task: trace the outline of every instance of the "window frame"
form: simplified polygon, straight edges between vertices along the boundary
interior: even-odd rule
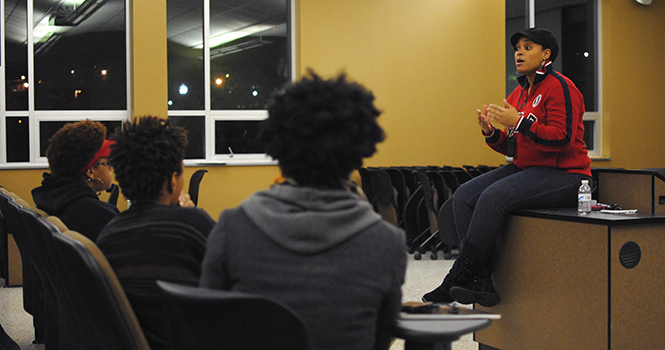
[[[129,0],[123,0],[125,8],[125,35],[126,95],[126,109],[122,110],[35,110],[35,88],[28,88],[28,111],[6,111],[6,84],[5,29],[5,0],[0,0],[0,26],[3,30],[0,34],[0,47],[2,51],[0,59],[0,79],[3,83],[0,87],[0,96],[3,100],[0,109],[0,169],[13,169],[48,168],[48,160],[40,155],[40,121],[62,121],[75,122],[87,119],[98,121],[123,121],[131,119],[131,62],[130,57],[131,47],[130,24],[130,7]],[[28,162],[7,162],[7,148],[6,127],[7,117],[28,117],[29,149],[30,158]],[[34,0],[27,0],[27,50],[28,83],[30,87],[35,87],[34,64]]]
[[[204,96],[204,110],[168,110],[168,116],[205,116],[205,128],[204,132],[205,138],[205,159],[184,159],[185,166],[228,165],[244,166],[251,165],[274,165],[278,163],[265,153],[241,154],[215,154],[215,122],[220,121],[261,121],[268,117],[267,110],[212,110],[211,105],[211,70],[210,35],[210,0],[203,0],[203,26]],[[289,81],[294,81],[296,68],[295,27],[295,0],[287,0],[288,21],[287,42],[289,46],[290,62],[290,74]]]

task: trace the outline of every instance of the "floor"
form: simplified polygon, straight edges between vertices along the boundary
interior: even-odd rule
[[[18,287],[11,287],[9,288],[0,288],[0,323],[6,332],[18,343],[22,350],[33,349],[45,349],[43,344],[38,345],[32,344],[34,337],[34,330],[32,322],[32,316],[25,312],[23,308],[22,288]],[[0,285],[4,285],[4,280],[0,280]]]
[[[19,286],[11,288],[0,288],[0,323],[5,330],[20,346],[24,350],[42,350],[45,346],[32,344],[34,337],[34,329],[32,325],[32,317],[22,309],[22,290]],[[403,301],[419,301],[422,295],[437,286],[452,265],[453,260],[445,260],[439,257],[440,260],[431,260],[428,253],[418,262],[409,254],[405,284],[403,288]],[[472,334],[468,334],[452,344],[453,350],[478,350],[478,345],[472,339]],[[401,350],[405,347],[401,340],[396,340],[390,350]],[[0,280],[0,285],[4,285],[4,281]]]

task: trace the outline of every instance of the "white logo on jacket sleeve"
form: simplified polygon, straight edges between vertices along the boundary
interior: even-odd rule
[[[533,101],[532,105],[534,108],[538,105],[542,98],[542,94],[539,94]]]

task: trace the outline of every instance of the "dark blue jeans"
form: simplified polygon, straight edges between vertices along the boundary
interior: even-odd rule
[[[455,223],[461,244],[461,256],[484,262],[489,259],[497,239],[504,232],[504,225],[507,215],[516,210],[521,209],[554,208],[559,207],[577,207],[577,192],[581,184],[581,179],[587,179],[591,182],[591,178],[581,174],[571,174],[561,169],[546,167],[532,167],[521,170],[512,163],[476,177],[466,182],[455,191],[453,201]]]

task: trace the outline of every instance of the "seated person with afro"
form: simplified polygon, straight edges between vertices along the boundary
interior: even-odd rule
[[[124,196],[132,202],[130,208],[116,216],[100,233],[96,243],[117,275],[150,345],[153,350],[166,348],[166,319],[162,316],[161,303],[156,280],[165,280],[183,284],[198,285],[205,248],[206,239],[214,224],[213,219],[204,211],[195,207],[187,194],[182,195],[183,184],[183,160],[187,139],[184,129],[172,127],[168,121],[154,117],[143,117],[131,122],[125,122],[122,130],[118,130],[111,138],[116,142],[111,148],[110,160],[115,170],[116,178]]]
[[[284,179],[265,190],[255,193],[238,207],[223,211],[209,238],[200,283],[203,287],[264,295],[284,303],[301,316],[308,328],[313,349],[388,349],[391,342],[391,332],[400,309],[406,262],[405,235],[402,230],[383,220],[358,193],[355,184],[349,180],[351,173],[376,151],[376,144],[384,139],[383,131],[376,120],[380,113],[373,104],[374,95],[357,83],[348,82],[344,75],[326,81],[311,71],[301,81],[287,86],[273,97],[268,109],[268,117],[262,124],[259,138],[265,145],[265,152],[277,160]]]
[[[86,120],[67,124],[55,133],[50,139],[46,154],[49,165],[50,173],[44,173],[42,184],[31,191],[36,207],[51,215],[59,217],[70,230],[77,231],[94,242],[99,232],[109,221],[119,213],[118,207],[98,199],[98,195],[112,186],[113,173],[108,160],[110,149],[111,141],[105,140],[106,128],[99,122]]]

